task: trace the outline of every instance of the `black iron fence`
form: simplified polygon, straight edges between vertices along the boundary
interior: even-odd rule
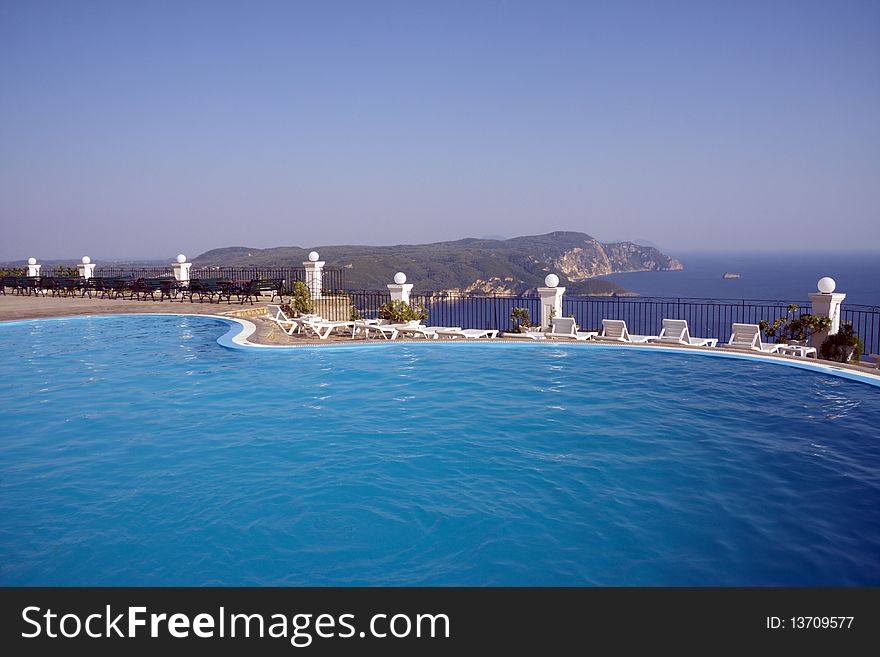
[[[725,342],[729,339],[732,323],[756,324],[763,320],[770,322],[777,318],[786,316],[792,303],[783,301],[719,300],[710,299],[606,297],[564,297],[563,302],[563,315],[574,317],[583,330],[601,330],[603,319],[625,320],[631,333],[646,335],[658,335],[662,327],[662,319],[687,319],[690,334],[695,337],[715,338]],[[797,315],[810,312],[809,305],[794,304],[798,308],[793,312]]]
[[[841,321],[851,323],[855,333],[864,341],[864,354],[880,354],[880,307],[851,304],[841,306]]]
[[[224,279],[236,281],[261,280],[283,280],[285,290],[291,290],[295,282],[306,282],[306,269],[302,267],[255,267],[192,267],[189,274],[191,279]],[[173,278],[172,265],[158,267],[98,266],[93,276],[100,277],[153,278]],[[322,287],[328,294],[345,290],[345,269],[341,267],[324,267],[322,273]]]
[[[427,292],[412,294],[410,298],[410,304],[424,307],[428,315],[427,324],[439,326],[455,326],[467,328],[510,330],[511,326],[510,318],[514,308],[528,308],[531,317],[539,319],[540,299],[536,297],[505,295],[456,294]],[[372,319],[377,318],[381,306],[391,301],[390,293],[383,291],[359,290],[344,293],[357,317]]]
[[[627,297],[588,297],[566,296],[563,300],[563,316],[573,316],[582,330],[601,330],[603,319],[625,320],[631,333],[645,335],[659,335],[663,319],[686,319],[693,337],[717,338],[722,343],[729,339],[732,323],[756,324],[763,320],[771,322],[788,314],[791,304],[796,306],[795,315],[812,312],[809,304],[784,301]],[[540,322],[540,300],[537,296],[419,293],[411,295],[411,303],[423,306],[428,314],[427,324],[470,328],[511,330],[513,326],[512,313],[514,309],[526,309],[534,325]],[[880,307],[847,305],[842,308],[841,321],[852,323],[855,331],[865,344],[864,353],[880,353]],[[381,306],[390,300],[390,294],[380,291],[347,291],[346,300],[360,317],[375,318]]]
[[[129,267],[97,266],[93,274],[97,278],[103,277],[134,278],[166,278],[173,279],[174,275],[170,266],[164,267]]]

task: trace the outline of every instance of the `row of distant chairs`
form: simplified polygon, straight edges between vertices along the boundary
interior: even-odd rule
[[[283,282],[279,280],[254,279],[246,281],[235,281],[223,278],[194,279],[184,283],[172,278],[156,277],[94,277],[86,279],[81,277],[50,277],[4,276],[0,282],[0,293],[5,295],[9,287],[12,294],[46,296],[84,296],[113,299],[146,300],[193,301],[197,296],[200,302],[207,299],[209,303],[225,300],[230,304],[234,296],[242,305],[246,300],[253,304],[254,300],[265,293],[272,292],[272,300],[281,295]]]
[[[419,322],[397,323],[375,320],[332,321],[313,314],[289,317],[280,306],[269,304],[267,308],[267,318],[290,336],[298,333],[324,340],[334,333],[354,336],[361,334],[365,337],[377,336],[386,339],[405,337],[431,339],[444,338],[496,338],[498,330],[466,329],[455,327],[424,326]],[[581,331],[573,318],[553,318],[549,331],[526,331],[519,336],[539,340],[554,338],[638,344],[651,343],[715,348],[719,344],[716,338],[691,338],[687,321],[678,319],[663,319],[661,332],[655,336],[630,334],[625,321],[602,319],[602,331]],[[759,325],[734,323],[729,341],[721,347],[768,353],[775,353],[789,346],[784,344],[763,344]],[[800,355],[815,355],[815,348],[799,346]]]
[[[718,347],[718,338],[695,338],[690,336],[687,320],[663,318],[661,332],[656,336],[630,334],[625,321],[602,319],[602,331],[580,331],[573,318],[555,318],[551,323],[550,331],[543,332],[539,331],[526,332],[527,336],[534,339],[557,338],[567,338],[581,341],[590,340],[636,344],[643,343],[653,343],[708,347]],[[720,347],[768,353],[775,353],[791,347],[785,344],[766,344],[762,343],[760,327],[756,324],[733,323],[730,339]],[[815,355],[815,348],[799,346],[796,348],[804,355]]]
[[[266,318],[288,335],[300,334],[325,340],[333,333],[354,338],[360,335],[366,339],[377,338],[392,340],[402,337],[429,339],[495,339],[498,334],[498,330],[466,329],[459,327],[425,326],[419,321],[396,323],[389,320],[372,319],[344,320],[329,320],[315,314],[307,314],[289,317],[279,305],[268,304]]]

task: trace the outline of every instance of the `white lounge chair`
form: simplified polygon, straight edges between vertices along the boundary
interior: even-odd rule
[[[397,326],[400,334],[416,338],[420,337],[426,339],[438,339],[438,331],[445,331],[449,330],[454,331],[460,331],[461,327],[418,326]]]
[[[345,331],[354,333],[355,321],[329,321],[319,317],[314,317],[310,318],[304,318],[303,323],[303,331],[313,334],[321,340],[326,340],[334,331],[339,332]]]
[[[594,337],[594,339],[618,342],[631,343],[645,343],[654,338],[659,336],[647,336],[630,334],[627,328],[625,320],[612,320],[602,319],[603,329],[600,335]]]
[[[392,340],[398,338],[400,326],[395,324],[376,323],[368,320],[355,322],[352,333],[352,338],[358,332],[363,333],[366,339],[370,338],[372,334],[378,335],[387,340]]]
[[[293,323],[291,320],[281,308],[281,306],[276,304],[268,304],[266,308],[266,318],[280,326],[286,333],[287,329],[283,327]]]
[[[542,340],[546,339],[546,333],[538,328],[524,328],[518,333],[507,333],[504,335],[509,335],[513,337],[529,338],[535,340]]]
[[[718,340],[714,338],[690,338],[688,325],[686,320],[672,319],[662,319],[662,329],[659,336],[651,341],[659,343],[714,347],[717,345]]]
[[[551,323],[550,331],[545,333],[545,337],[554,337],[574,339],[580,341],[584,341],[592,338],[599,334],[596,332],[588,332],[578,331],[578,326],[573,318],[554,318]]]
[[[761,340],[760,327],[755,324],[748,324],[732,323],[732,333],[727,344],[720,345],[723,347],[729,348],[762,352],[763,353],[776,353],[781,346],[777,344],[764,345]]]
[[[321,319],[316,315],[311,314],[297,317],[288,317],[279,304],[268,304],[266,318],[273,322],[283,331],[289,335],[301,332],[307,323],[315,318]]]
[[[451,339],[493,339],[497,338],[498,330],[469,329],[449,328],[444,329],[439,329],[435,332],[438,336]]]

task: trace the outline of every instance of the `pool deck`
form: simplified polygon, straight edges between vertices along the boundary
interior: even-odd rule
[[[288,336],[273,323],[265,318],[266,302],[251,304],[137,300],[42,296],[0,295],[0,322],[49,318],[127,314],[208,315],[232,320],[241,324],[244,329],[239,335],[230,339],[230,343],[244,347],[286,348],[340,345],[381,345],[390,343],[381,339],[332,335],[324,341],[301,335]],[[647,344],[634,345],[614,343],[555,339],[536,341],[509,335],[502,337],[491,342],[577,345],[588,347],[655,349],[670,351],[705,351],[733,356],[803,365],[813,369],[833,370],[841,374],[852,373],[880,383],[880,370],[870,365],[859,366],[783,355],[753,353],[727,349]],[[397,339],[393,342],[427,342],[422,339],[408,340]],[[472,341],[467,342],[490,342],[486,340]]]

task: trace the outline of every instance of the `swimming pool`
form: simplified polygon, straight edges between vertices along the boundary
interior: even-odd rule
[[[376,348],[251,351],[224,349],[216,343],[229,324],[210,318],[125,316],[0,324],[4,405],[0,427],[0,585],[878,585],[880,579],[880,388],[808,371],[753,362],[647,350],[586,348],[581,345],[483,344],[391,344]]]

